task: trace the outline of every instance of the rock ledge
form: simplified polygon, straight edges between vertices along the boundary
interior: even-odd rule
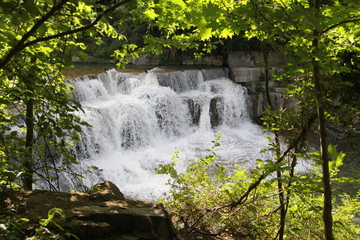
[[[147,202],[130,200],[126,200],[118,188],[112,182],[105,182],[93,187],[90,193],[73,193],[53,192],[38,190],[27,193],[27,199],[21,211],[21,215],[29,218],[31,222],[37,222],[42,218],[47,218],[48,211],[53,208],[59,208],[63,210],[65,217],[60,224],[66,229],[77,236],[80,240],[131,240],[167,240],[176,239],[172,225],[167,213],[162,206]]]

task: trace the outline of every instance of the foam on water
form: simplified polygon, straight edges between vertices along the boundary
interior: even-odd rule
[[[122,73],[115,70],[110,70],[105,73],[99,74],[97,78],[80,78],[72,84],[76,87],[75,98],[81,100],[85,113],[79,113],[92,127],[83,128],[84,133],[81,142],[77,147],[77,153],[84,167],[94,165],[104,170],[96,174],[88,175],[86,179],[88,185],[92,185],[104,180],[113,181],[128,198],[144,200],[157,200],[168,190],[166,175],[155,175],[155,169],[161,164],[170,163],[176,147],[180,149],[180,160],[176,166],[179,171],[184,171],[190,162],[208,155],[207,149],[211,148],[214,135],[217,131],[222,132],[220,146],[216,150],[220,163],[229,166],[236,164],[252,167],[256,159],[262,157],[260,151],[267,146],[268,142],[263,136],[262,129],[250,121],[248,112],[247,99],[247,90],[242,86],[230,81],[227,77],[227,70],[221,69],[215,69],[162,72],[157,68],[145,74],[136,74]]]

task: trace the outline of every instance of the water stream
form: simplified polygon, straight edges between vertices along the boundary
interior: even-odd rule
[[[180,148],[180,155],[181,161],[177,162],[178,171],[184,171],[190,162],[207,155],[214,139],[214,134],[220,130],[222,139],[216,151],[219,157],[218,161],[227,166],[238,164],[249,167],[254,166],[255,160],[262,157],[260,150],[267,147],[268,141],[263,137],[262,128],[252,123],[249,117],[249,102],[246,88],[229,80],[225,69],[182,70],[169,72],[156,68],[147,72],[139,73],[120,72],[113,69],[97,75],[89,75],[78,78],[71,83],[75,86],[74,98],[82,103],[84,113],[78,114],[93,127],[85,127],[81,142],[77,147],[77,153],[84,167],[93,165],[102,169],[101,173],[86,175],[86,182],[89,186],[104,180],[109,180],[116,184],[127,198],[146,200],[155,200],[160,198],[168,189],[166,176],[155,174],[155,169],[158,165],[171,162],[175,147]]]

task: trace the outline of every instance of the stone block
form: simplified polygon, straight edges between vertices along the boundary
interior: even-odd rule
[[[133,58],[131,61],[132,64],[137,65],[150,65],[154,66],[155,65],[159,65],[160,63],[160,56],[148,53],[140,55],[138,58]]]
[[[248,82],[259,81],[260,77],[264,74],[265,71],[264,68],[256,67],[239,67],[235,68],[231,68],[230,71],[230,78],[234,81],[238,83],[246,83]]]
[[[223,60],[223,56],[219,55],[210,55],[206,56],[203,56],[203,57],[199,59],[195,59],[193,56],[189,56],[181,57],[182,64],[191,66],[194,65],[198,65],[217,66],[223,66],[224,61]]]
[[[246,67],[264,67],[264,60],[261,52],[259,51],[232,51],[228,56],[227,61],[229,68]],[[268,59],[268,63],[270,67],[283,66],[285,62],[284,58],[280,53],[276,52],[271,52],[269,55]]]

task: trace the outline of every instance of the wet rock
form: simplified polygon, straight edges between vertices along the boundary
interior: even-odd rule
[[[193,101],[195,100],[190,98],[186,100],[188,101],[187,102],[188,106],[192,121],[193,125],[199,125],[200,118],[201,112],[201,105],[195,101]]]
[[[224,104],[222,98],[218,97],[215,97],[211,99],[210,104],[210,117],[211,127],[214,128],[222,124],[222,113],[224,108]]]
[[[262,124],[262,120],[261,119],[263,115],[264,110],[266,109],[267,105],[264,93],[251,93],[250,95],[249,93],[250,103],[250,115],[251,117],[256,123],[261,124]]]
[[[140,131],[134,131],[140,122],[136,121],[127,120],[122,124],[120,132],[121,136],[121,147],[126,150],[130,149],[134,149],[142,146],[145,145],[144,139],[141,134],[143,133]]]

